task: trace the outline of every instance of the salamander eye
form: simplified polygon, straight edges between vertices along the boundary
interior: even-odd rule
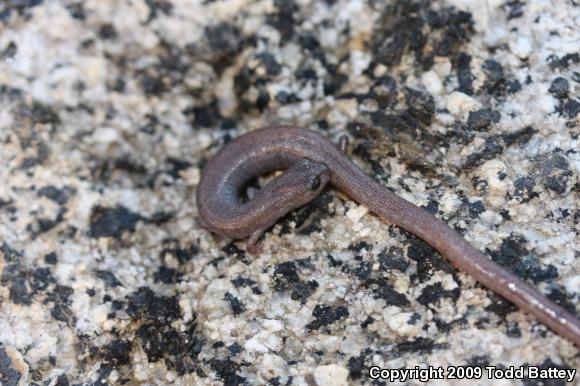
[[[321,181],[319,176],[316,176],[309,181],[309,187],[312,191],[316,191],[320,186],[321,185]]]

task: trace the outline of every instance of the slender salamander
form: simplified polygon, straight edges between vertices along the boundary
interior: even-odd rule
[[[197,190],[196,198],[199,214],[205,226],[216,233],[235,239],[247,238],[247,250],[254,253],[261,251],[258,242],[261,235],[279,219],[291,210],[302,206],[320,194],[326,184],[330,183],[354,200],[367,207],[382,219],[397,225],[424,240],[453,263],[455,267],[518,306],[521,310],[534,316],[554,331],[580,347],[580,321],[573,315],[541,294],[526,282],[500,266],[473,247],[455,231],[430,213],[393,193],[370,178],[345,155],[346,137],[342,137],[338,146],[314,131],[295,127],[269,127],[250,132],[233,140],[221,149],[208,163],[204,169]],[[276,170],[286,170],[252,195],[245,203],[241,199],[243,190],[252,179]]]

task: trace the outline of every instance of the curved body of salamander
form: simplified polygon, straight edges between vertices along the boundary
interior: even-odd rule
[[[545,297],[521,279],[498,265],[472,246],[455,231],[431,214],[391,192],[367,176],[330,141],[313,131],[294,127],[271,127],[252,131],[230,142],[210,160],[203,171],[197,191],[197,203],[200,215],[205,225],[215,232],[233,238],[250,237],[254,243],[262,233],[290,210],[305,204],[307,198],[319,193],[325,183],[326,173],[320,165],[325,165],[329,174],[330,183],[356,201],[366,206],[382,219],[395,224],[426,241],[461,271],[470,275],[481,284],[501,295],[524,311],[534,316],[557,333],[570,340],[580,347],[580,321],[573,315]],[[285,198],[287,204],[282,208],[279,200],[273,200],[275,193],[255,196],[243,205],[240,200],[241,191],[251,179],[275,170],[287,169],[304,159],[310,160],[319,169],[307,171],[307,179],[322,178],[322,183],[313,190],[311,195],[300,194],[294,202],[291,194]],[[299,189],[294,187],[287,190],[291,192]],[[284,179],[277,182],[284,186]]]

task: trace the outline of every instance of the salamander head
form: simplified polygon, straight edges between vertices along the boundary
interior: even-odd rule
[[[290,167],[281,175],[275,178],[264,187],[262,193],[269,196],[282,207],[279,208],[288,211],[300,207],[311,201],[318,196],[330,180],[330,172],[328,168],[325,164],[306,159],[302,159]]]

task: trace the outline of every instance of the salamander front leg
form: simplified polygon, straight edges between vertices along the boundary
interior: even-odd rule
[[[262,228],[264,229],[259,229],[255,231],[250,235],[246,241],[246,250],[250,253],[255,255],[259,254],[263,251],[263,247],[259,240],[264,233],[267,229],[268,228]]]

